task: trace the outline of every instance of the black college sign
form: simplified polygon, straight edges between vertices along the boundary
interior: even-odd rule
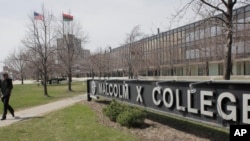
[[[215,81],[194,82],[188,81],[163,81],[159,82],[153,81],[129,80],[88,80],[87,83],[88,93],[88,97],[103,97],[115,99],[129,103],[165,113],[181,116],[192,119],[206,122],[222,126],[226,126],[240,124],[250,124],[250,85],[249,83],[226,81]]]

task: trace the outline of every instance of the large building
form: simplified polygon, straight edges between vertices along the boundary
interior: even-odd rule
[[[135,75],[175,75],[179,76],[186,75],[192,75],[196,76],[201,75],[223,75],[223,59],[226,39],[225,32],[225,27],[219,19],[224,17],[221,15],[217,15],[217,16],[199,21],[174,29],[164,32],[158,34],[150,37],[144,38],[138,41],[115,48],[110,51],[110,73],[121,76],[128,75],[130,65],[134,76]],[[238,24],[233,25],[234,31],[232,53],[233,66],[232,75],[250,75],[250,5],[234,10],[234,22]]]
[[[83,58],[86,58],[90,56],[90,50],[84,49],[82,48],[82,44],[81,39],[77,38],[73,35],[71,34],[67,34],[69,35],[64,35],[64,37],[62,38],[58,38],[57,41],[57,49],[59,52],[57,53],[60,53],[60,50],[64,51],[68,49],[72,52],[73,51],[75,52],[73,53],[79,55]],[[66,52],[68,52],[67,50]]]
[[[57,41],[57,57],[58,59],[57,64],[62,68],[68,67],[69,65],[72,66],[73,70],[73,76],[79,76],[83,74],[82,70],[81,72],[83,66],[80,64],[82,64],[82,60],[87,59],[90,55],[90,50],[84,49],[83,48],[81,39],[78,38],[71,34],[67,34],[62,38],[58,38]]]

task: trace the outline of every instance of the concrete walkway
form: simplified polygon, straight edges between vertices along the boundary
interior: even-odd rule
[[[34,107],[19,111],[15,112],[15,116],[14,118],[9,114],[7,115],[7,119],[3,121],[0,121],[0,127],[7,126],[16,122],[29,119],[32,118],[41,117],[41,116],[46,114],[47,113],[57,110],[67,107],[68,107],[74,104],[83,100],[86,100],[87,96],[86,94],[84,95],[82,95],[70,98],[65,99],[50,103],[47,104]]]

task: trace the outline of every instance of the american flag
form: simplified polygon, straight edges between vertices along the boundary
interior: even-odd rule
[[[37,20],[43,20],[44,18],[44,16],[43,15],[36,12],[34,12],[34,19]]]

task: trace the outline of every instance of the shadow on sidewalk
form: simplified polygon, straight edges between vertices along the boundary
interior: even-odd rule
[[[34,116],[26,117],[14,116],[16,117],[10,120],[22,120],[22,121],[26,120],[40,118],[38,119],[43,118],[45,117],[40,116]]]

